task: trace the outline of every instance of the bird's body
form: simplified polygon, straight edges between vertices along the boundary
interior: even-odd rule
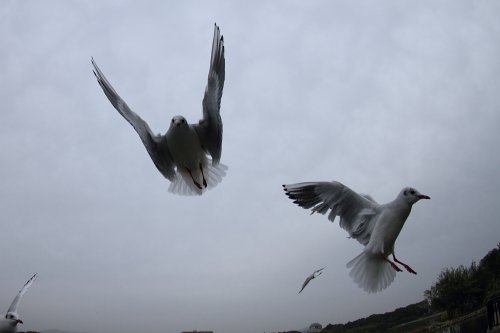
[[[19,304],[22,297],[37,278],[37,274],[34,274],[25,284],[21,290],[18,293],[11,304],[6,314],[0,316],[0,333],[17,333],[17,324],[22,324],[23,322],[19,317],[17,310]]]
[[[191,126],[188,125],[183,128],[179,128],[174,126],[167,131],[166,136],[166,141],[174,162],[178,168],[184,167],[193,170],[199,168],[199,164],[207,161],[206,156],[196,132]]]
[[[183,117],[176,116],[171,126],[165,136],[164,144],[167,145],[178,173],[183,177],[191,180],[199,190],[203,185],[204,176],[202,170],[206,169],[208,164],[208,160],[199,138],[193,126],[186,123],[186,121],[182,121]]]
[[[146,122],[130,109],[124,101],[115,91],[92,58],[94,73],[101,87],[111,103],[115,108],[133,127],[139,135],[150,156],[157,168],[163,176],[171,181],[169,191],[174,193],[183,195],[202,194],[205,189],[215,187],[225,175],[227,167],[219,162],[221,156],[223,127],[220,112],[220,105],[225,76],[224,40],[215,24],[208,80],[203,99],[203,117],[198,123],[189,124],[183,116],[174,116],[165,135],[154,135]],[[206,155],[211,154],[211,161]]]
[[[328,219],[333,222],[336,216],[340,216],[340,226],[346,230],[350,236],[365,246],[364,251],[348,263],[346,267],[351,268],[350,275],[361,288],[369,292],[377,292],[386,288],[394,279],[396,271],[401,271],[396,263],[402,265],[409,273],[417,274],[410,266],[396,259],[394,252],[394,244],[403,226],[411,211],[412,205],[420,199],[431,199],[427,196],[421,194],[416,190],[409,187],[404,188],[394,200],[385,204],[378,204],[370,196],[356,193],[342,183],[335,182],[313,182],[288,185],[283,185],[286,193],[295,203],[304,208],[323,214],[329,212]],[[394,262],[389,259],[389,255],[393,256]]]
[[[375,253],[383,253],[386,257],[393,253],[395,242],[411,210],[411,205],[405,204],[396,199],[395,201],[380,206],[381,212],[375,221],[373,231],[369,241],[366,245],[366,250],[369,250]]]

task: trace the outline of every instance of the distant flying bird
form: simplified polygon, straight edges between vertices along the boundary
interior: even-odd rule
[[[13,333],[17,332],[17,324],[23,324],[23,321],[19,317],[17,310],[19,304],[22,297],[37,278],[37,274],[34,274],[26,283],[23,287],[18,293],[14,299],[7,312],[4,317],[3,314],[0,319],[0,333]]]
[[[306,278],[302,285],[302,287],[299,292],[299,295],[302,291],[308,284],[311,280],[321,275],[322,273],[322,271],[325,267],[322,268],[315,271],[310,275]]]
[[[373,293],[383,290],[392,283],[397,272],[403,271],[395,263],[401,264],[409,273],[417,274],[410,266],[396,259],[394,252],[394,244],[404,224],[410,213],[413,204],[422,199],[430,199],[429,196],[421,194],[412,187],[404,187],[394,201],[384,204],[378,204],[367,194],[359,194],[339,182],[332,182],[310,182],[287,185],[283,185],[285,191],[289,198],[302,207],[324,215],[330,210],[328,218],[332,223],[336,217],[340,215],[340,226],[348,232],[350,236],[365,246],[363,252],[347,263],[347,267],[351,268],[350,275],[360,288],[368,292]],[[388,258],[392,253],[393,261]]]
[[[92,63],[97,80],[110,102],[115,108],[133,127],[139,135],[151,158],[164,177],[171,181],[169,188],[170,192],[181,195],[189,195],[202,194],[205,189],[215,187],[226,174],[227,167],[219,162],[221,157],[223,126],[220,114],[220,106],[225,76],[224,39],[215,23],[208,80],[202,104],[203,110],[203,117],[198,123],[188,124],[185,118],[179,115],[173,117],[168,130],[165,135],[153,134],[149,126],[142,118],[132,111],[113,88],[92,58]],[[211,154],[211,161],[206,155]]]

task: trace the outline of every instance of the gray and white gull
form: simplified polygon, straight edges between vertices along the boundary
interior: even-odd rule
[[[189,124],[183,116],[177,115],[172,118],[169,128],[165,135],[153,134],[148,124],[127,105],[114,89],[92,58],[92,63],[97,80],[110,102],[115,108],[132,126],[138,134],[157,168],[164,177],[171,181],[169,191],[175,194],[184,195],[200,195],[206,190],[214,187],[221,182],[226,173],[227,167],[220,162],[222,147],[223,124],[220,114],[220,107],[225,77],[224,39],[220,32],[219,28],[215,23],[208,80],[202,101],[203,117],[198,123]],[[211,155],[211,160],[207,157],[207,153]]]
[[[303,283],[301,288],[299,292],[298,291],[299,295],[309,283],[312,280],[317,277],[321,275],[323,270],[326,267],[324,267],[315,271],[307,277]]]
[[[393,281],[397,272],[403,271],[398,265],[399,264],[412,274],[417,274],[410,266],[400,261],[395,257],[394,248],[395,242],[401,230],[411,211],[412,205],[422,199],[431,199],[426,195],[422,194],[412,187],[404,187],[393,201],[385,204],[378,204],[371,196],[364,194],[359,194],[339,182],[334,181],[330,182],[307,182],[288,185],[283,185],[285,192],[292,201],[302,207],[324,215],[329,211],[328,218],[332,223],[338,215],[340,219],[340,226],[348,232],[350,236],[365,246],[363,252],[347,263],[347,267],[351,269],[350,276],[360,288],[370,293],[378,292],[388,287]],[[392,254],[393,261],[388,258]]]
[[[38,274],[34,274],[25,284],[16,296],[8,309],[7,314],[0,316],[0,333],[13,333],[17,332],[17,324],[23,324],[23,322],[20,318],[17,312],[20,301],[22,297],[27,291],[36,279]]]

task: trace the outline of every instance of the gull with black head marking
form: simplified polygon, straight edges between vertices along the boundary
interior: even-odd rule
[[[115,108],[132,126],[138,134],[157,168],[164,177],[171,181],[169,188],[170,192],[181,195],[201,195],[205,190],[214,187],[221,182],[226,173],[227,167],[220,162],[222,147],[223,124],[220,114],[220,107],[225,77],[224,39],[220,32],[219,28],[215,23],[208,80],[202,102],[203,112],[203,117],[198,123],[189,124],[183,116],[178,115],[173,117],[168,130],[165,135],[153,134],[149,126],[142,118],[132,111],[111,85],[92,58],[92,63],[97,80],[110,102]],[[211,160],[207,157],[207,153],[211,155]]]
[[[286,194],[293,202],[302,207],[324,215],[329,211],[328,218],[332,223],[338,215],[340,219],[340,226],[348,232],[351,238],[355,239],[365,247],[363,252],[347,263],[347,267],[351,268],[350,275],[359,287],[370,293],[378,292],[388,287],[393,281],[397,272],[402,272],[399,264],[412,274],[417,274],[410,266],[396,259],[394,252],[395,242],[403,226],[411,211],[412,205],[422,199],[430,199],[429,196],[419,193],[416,189],[409,187],[403,188],[394,200],[385,204],[378,204],[371,196],[364,194],[359,194],[339,182],[334,181],[330,182],[309,182],[287,185],[283,185]],[[393,261],[389,260],[389,255],[393,256]]]

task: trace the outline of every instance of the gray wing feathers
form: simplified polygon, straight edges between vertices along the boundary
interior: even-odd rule
[[[323,270],[325,269],[323,268],[327,268],[325,267],[327,266],[323,267],[315,271],[314,272],[314,273],[318,273],[322,271]]]
[[[352,227],[350,233],[351,237],[358,240],[361,244],[366,245],[369,241],[375,225],[375,221],[374,216],[377,211],[373,208],[364,208],[359,211],[358,216],[356,222],[352,223]],[[361,197],[365,198],[374,204],[378,206],[378,204],[370,195],[366,194],[360,194]]]
[[[318,276],[322,274],[322,270],[327,267],[325,266],[315,271],[310,275],[307,277],[303,284],[301,290],[300,288],[299,294],[300,294],[310,281]]]
[[[22,297],[36,279],[38,274],[34,274],[25,284],[23,287],[18,293],[11,304],[7,312],[13,312],[17,313],[17,308]]]
[[[148,125],[143,119],[130,109],[123,99],[118,95],[92,58],[91,62],[94,68],[94,73],[100,86],[107,97],[116,110],[129,122],[138,134],[147,150],[151,158],[160,172],[169,180],[173,180],[176,175],[172,158],[167,145],[162,143],[165,138],[158,135],[154,135]]]
[[[329,210],[328,219],[333,222],[338,215],[340,218],[340,226],[348,232],[351,237],[357,240],[364,245],[368,243],[374,224],[373,218],[377,211],[378,204],[358,194],[343,184],[335,182],[315,182],[301,183],[289,185],[283,185],[286,193],[293,202],[306,209],[311,209],[312,213],[316,212],[325,215]]]
[[[312,275],[308,276],[305,281],[304,281],[300,290],[298,293],[300,294],[308,284],[314,277],[313,273]]]
[[[365,198],[374,203],[378,204],[370,195],[361,193],[359,195]]]
[[[225,77],[224,40],[220,33],[219,27],[215,24],[208,80],[203,99],[203,117],[198,124],[193,125],[202,143],[204,150],[208,152],[212,157],[212,162],[214,165],[219,163],[221,155],[223,127],[222,120],[220,114],[220,107]]]

